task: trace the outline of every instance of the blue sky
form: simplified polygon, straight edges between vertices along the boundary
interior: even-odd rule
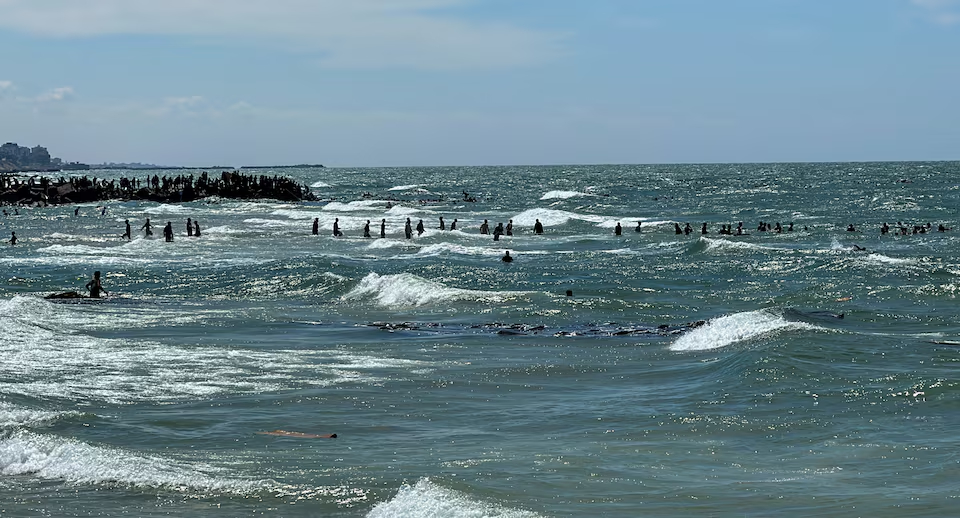
[[[0,0],[0,140],[48,147],[53,155],[86,162],[131,161],[195,166],[312,163],[340,166],[914,160],[960,160],[960,0],[939,0],[99,0]]]

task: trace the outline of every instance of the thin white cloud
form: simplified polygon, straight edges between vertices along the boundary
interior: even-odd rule
[[[163,35],[195,38],[230,45],[270,45],[315,55],[322,65],[343,68],[376,68],[467,69],[521,66],[552,59],[560,53],[560,36],[502,22],[474,21],[451,14],[454,9],[474,2],[469,0],[85,0],[0,0],[0,26],[47,37],[89,37],[105,35]]]
[[[956,0],[910,0],[912,4],[922,9],[926,18],[936,23],[943,25],[952,25],[960,23],[960,1]]]
[[[69,87],[60,87],[52,89],[34,98],[34,101],[42,103],[49,102],[58,102],[66,99],[74,94],[73,88],[68,86]]]
[[[61,102],[73,97],[74,93],[74,88],[67,86],[50,89],[38,95],[32,96],[18,96],[14,98],[18,103],[41,104]],[[5,91],[14,91],[15,87],[11,81],[0,81],[0,98],[2,98]]]

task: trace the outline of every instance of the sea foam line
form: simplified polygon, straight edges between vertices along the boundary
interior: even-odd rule
[[[489,503],[477,500],[461,492],[441,487],[427,478],[422,478],[414,486],[406,485],[402,486],[395,497],[374,507],[366,517],[371,518],[392,518],[425,517],[438,518],[442,517],[471,518],[535,518],[541,516],[533,512],[505,507],[496,503]]]
[[[342,301],[356,301],[372,299],[379,305],[385,307],[422,306],[439,302],[460,301],[502,302],[513,297],[522,296],[525,292],[492,292],[454,288],[408,273],[381,276],[375,273],[370,273],[360,281],[356,287],[342,297]]]
[[[153,456],[135,454],[122,450],[92,445],[71,439],[20,431],[0,440],[0,474],[7,476],[33,476],[37,478],[87,484],[118,484],[136,487],[160,487],[180,491],[215,491],[242,494],[248,494],[269,488],[270,482],[262,480],[247,480],[216,476],[218,469],[207,466],[194,467],[187,464]]]
[[[674,351],[697,351],[717,349],[790,330],[822,330],[823,328],[802,322],[790,321],[768,310],[759,310],[728,315],[709,320],[705,325],[690,331],[680,336],[669,348]]]

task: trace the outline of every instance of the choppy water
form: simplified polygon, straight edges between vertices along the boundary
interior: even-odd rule
[[[881,223],[960,225],[960,163],[887,163],[312,170],[287,170],[331,202],[301,204],[219,200],[181,205],[111,202],[104,217],[94,205],[24,210],[0,220],[3,235],[16,230],[21,243],[0,250],[0,509],[10,516],[425,516],[436,517],[768,515],[890,516],[951,514],[960,498],[960,457],[955,439],[960,419],[960,347],[932,342],[960,340],[958,231],[880,237]],[[95,304],[56,304],[40,299],[46,293],[81,289],[96,269],[113,297]],[[119,239],[125,217],[138,229],[147,216],[156,224],[173,220],[177,239]],[[515,235],[497,242],[477,232],[482,219],[515,224]],[[276,429],[338,435],[337,440],[289,438],[256,434]],[[428,232],[412,240],[401,239],[405,218],[423,219]],[[387,239],[363,239],[360,228],[369,219],[375,236],[380,218],[387,219]],[[719,225],[742,222],[751,236],[718,236]],[[791,233],[756,232],[758,221],[796,225]],[[202,238],[184,237],[187,216],[200,220]],[[694,234],[675,236],[672,223],[692,223]],[[440,216],[460,227],[456,232],[436,230]],[[335,217],[346,235],[338,240],[329,235]],[[530,233],[536,218],[546,226],[545,236]],[[506,248],[517,258],[511,265],[498,261]],[[310,235],[312,219],[320,218],[321,236]],[[686,331],[684,325],[700,319],[709,323]],[[462,190],[479,200],[463,203]]]

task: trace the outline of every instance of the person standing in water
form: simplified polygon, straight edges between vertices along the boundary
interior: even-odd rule
[[[381,220],[380,229],[380,238],[384,238],[386,237],[385,232],[385,218]]]
[[[411,239],[412,237],[412,225],[410,219],[411,218],[407,218],[405,224],[404,232],[405,234],[405,238],[407,239]]]
[[[12,234],[11,238],[8,242],[12,245],[16,245],[18,240],[18,239],[15,232],[10,233]]]
[[[635,228],[635,232],[639,233],[640,232],[642,231],[642,222],[638,220],[637,225]]]
[[[416,227],[418,235],[418,237],[422,235],[425,231],[425,228],[422,219],[420,219]]]
[[[102,292],[107,295],[110,294],[102,287],[101,280],[101,271],[94,271],[94,278],[85,285],[86,289],[89,289],[89,298],[100,298]]]
[[[195,237],[199,238],[201,235],[200,227],[198,222],[199,221],[195,220],[193,222],[194,226],[194,230],[193,237]]]
[[[172,222],[167,222],[163,230],[163,234],[166,242],[172,242],[174,237],[172,226]]]
[[[145,224],[140,228],[145,231],[145,237],[149,237],[153,235],[151,222],[149,216],[146,220]]]
[[[445,228],[445,224],[443,218],[444,217],[439,217],[439,230],[442,230],[440,231],[446,230]]]
[[[506,226],[505,234],[508,236],[513,236],[513,222],[511,218]]]
[[[126,238],[129,242],[132,238],[131,231],[131,227],[130,223],[128,219],[126,219],[125,222],[125,232],[122,236],[122,238]]]
[[[494,228],[493,233],[493,240],[495,241],[499,241],[501,234],[502,236],[503,231],[503,227],[502,223],[500,223]]]
[[[189,216],[187,219],[186,226],[187,234],[188,238],[193,236],[193,227],[192,220]]]
[[[318,235],[319,233],[319,218],[315,218],[312,225],[312,234],[314,235]]]
[[[333,233],[334,237],[340,237],[343,235],[339,227],[339,219],[335,217],[335,220],[333,224]]]
[[[539,219],[536,219],[534,227],[534,233],[538,235],[542,235],[544,231],[543,226]]]
[[[621,222],[617,222],[615,228],[614,227],[615,236],[621,236],[622,234],[622,227],[620,223]]]
[[[483,223],[480,227],[480,234],[489,234],[489,229],[488,220],[485,219]]]
[[[369,238],[371,237],[370,230],[370,222],[371,221],[367,220],[364,226],[363,231],[363,237],[365,238]]]
[[[101,271],[94,271],[94,278],[85,285],[85,287],[89,292],[89,298],[100,298],[101,292],[106,295],[110,294],[102,287],[101,278]]]
[[[457,221],[459,221],[455,218],[450,227],[450,230],[453,231],[457,230]]]

